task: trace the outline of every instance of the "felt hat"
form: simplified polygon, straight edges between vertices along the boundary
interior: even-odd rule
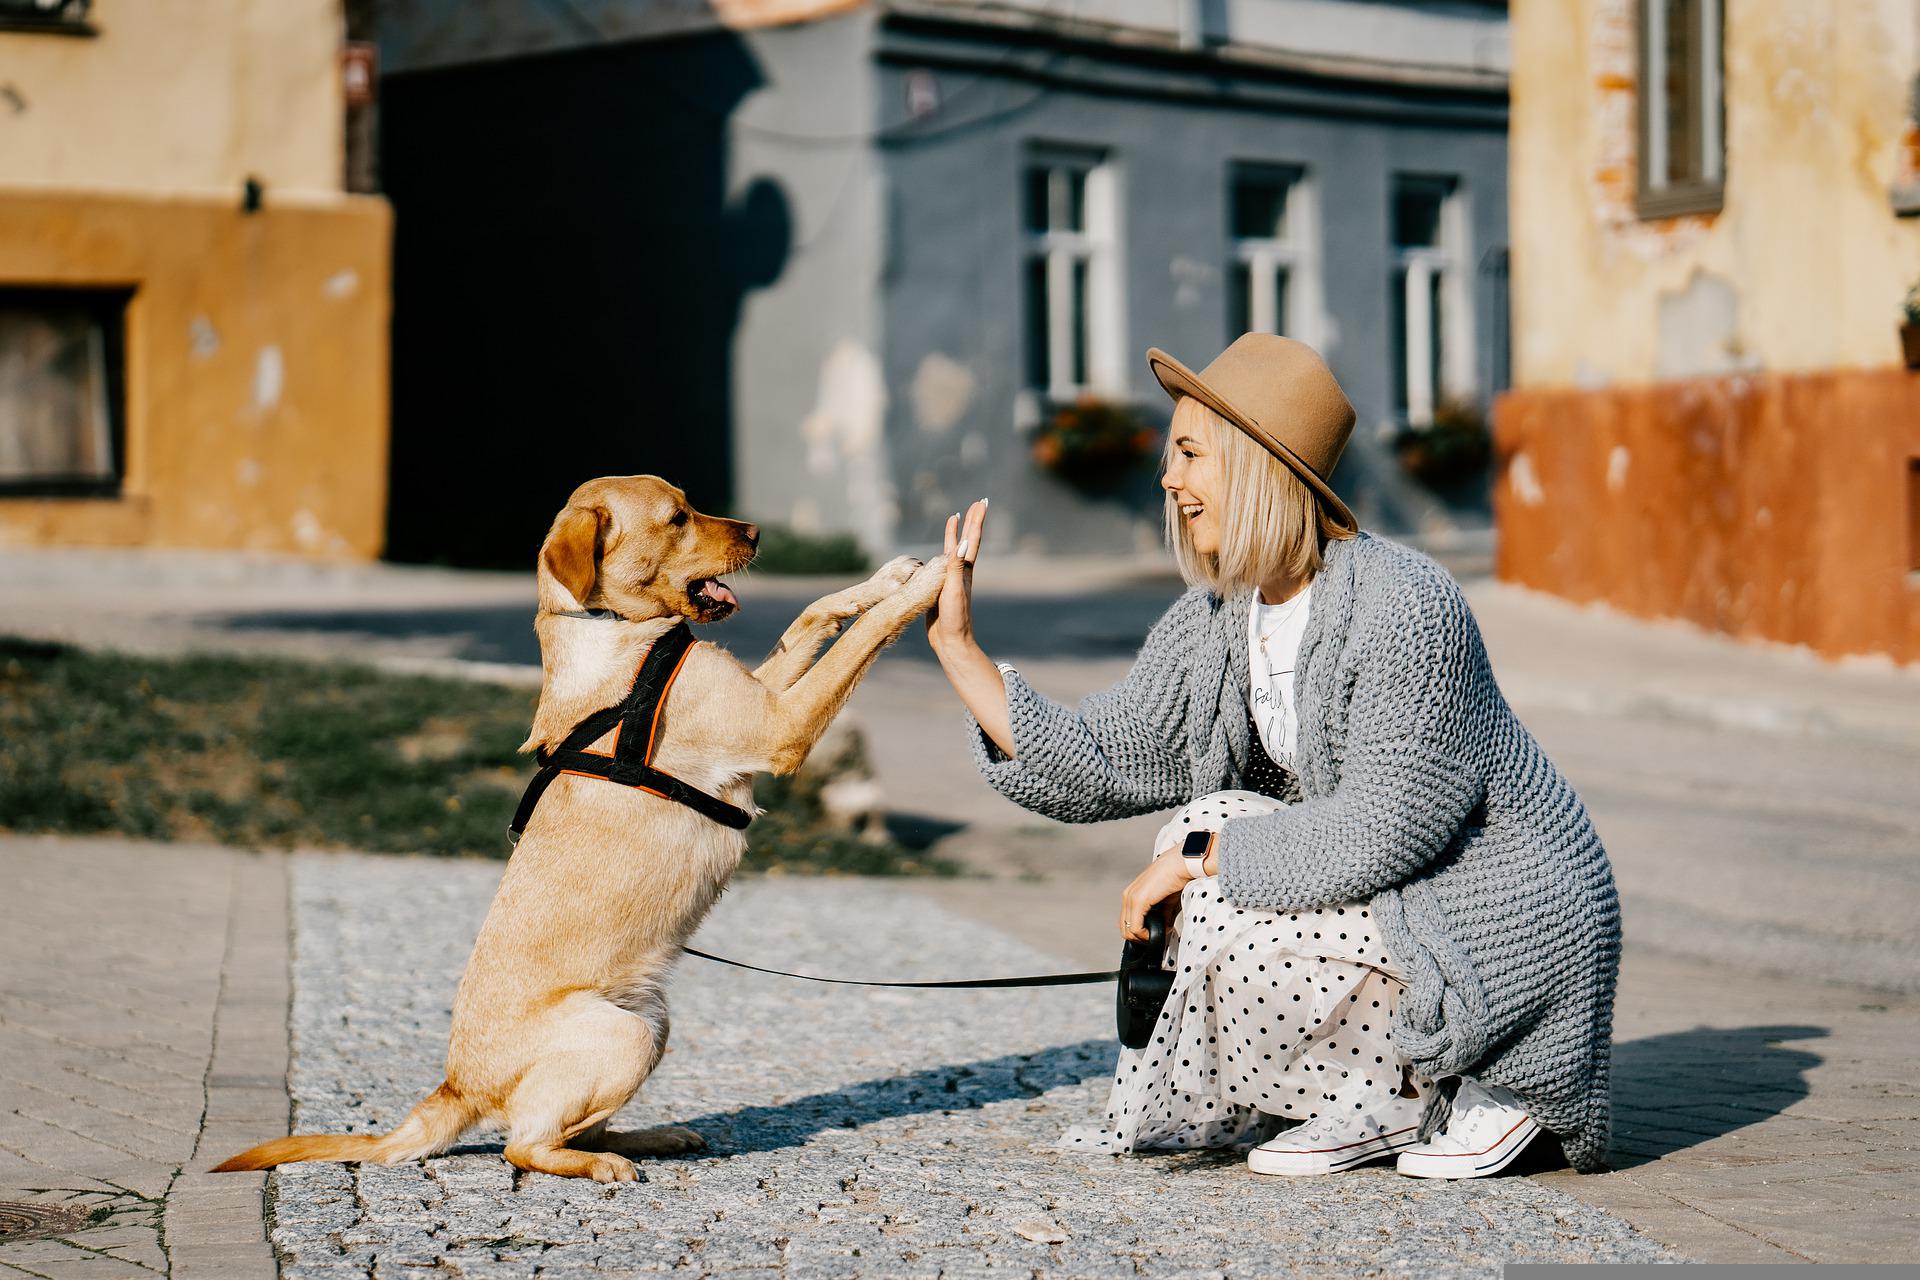
[[[1351,435],[1356,413],[1324,361],[1312,348],[1296,340],[1265,333],[1246,333],[1197,374],[1159,348],[1146,353],[1155,378],[1176,401],[1182,396],[1192,396],[1273,453],[1313,490],[1335,521],[1349,531],[1357,531],[1357,519],[1327,483]]]

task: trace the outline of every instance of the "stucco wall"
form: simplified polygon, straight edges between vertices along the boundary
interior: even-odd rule
[[[95,0],[91,12],[96,38],[0,32],[0,187],[133,190],[154,193],[238,193],[248,174],[283,192],[336,192],[342,187],[343,113],[339,52],[343,31],[339,0]]]
[[[1803,374],[1736,375],[1605,390],[1543,389],[1513,392],[1499,404],[1498,434],[1505,465],[1495,496],[1499,522],[1498,571],[1503,578],[1581,601],[1600,601],[1639,616],[1678,618],[1737,636],[1803,645],[1829,656],[1882,653],[1904,662],[1920,662],[1919,530],[1913,525],[1914,461],[1920,458],[1920,377],[1900,370],[1837,371]]]
[[[1832,4],[1785,0],[1725,0],[1726,178],[1723,209],[1715,215],[1643,221],[1636,216],[1634,0],[1517,0],[1512,6],[1512,182],[1515,382],[1519,386],[1603,386],[1754,369],[1781,371],[1889,365],[1900,359],[1897,329],[1902,294],[1920,275],[1920,219],[1892,217],[1888,188],[1907,174],[1911,80],[1920,59],[1920,14],[1913,0],[1853,0]]]
[[[0,192],[0,283],[131,286],[126,349],[127,456],[124,495],[117,499],[0,499],[0,542],[177,546],[286,552],[322,557],[372,557],[381,549],[386,490],[389,213],[382,200],[340,197],[312,205],[274,205],[248,216],[231,201]]]

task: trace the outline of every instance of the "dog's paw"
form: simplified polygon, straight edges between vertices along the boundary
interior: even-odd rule
[[[886,563],[868,580],[870,585],[883,589],[889,593],[906,585],[923,565],[918,558],[910,556],[900,556]]]
[[[604,1152],[595,1154],[589,1169],[589,1175],[594,1181],[602,1183],[633,1182],[638,1180],[638,1169],[632,1161],[618,1154]]]
[[[917,608],[923,610],[931,606],[938,598],[944,586],[950,557],[944,553],[926,562],[915,571],[902,590],[912,598]]]

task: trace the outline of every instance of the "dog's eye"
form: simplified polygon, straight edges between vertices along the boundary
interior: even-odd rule
[[[685,525],[688,521],[689,516],[686,510],[678,510],[670,518],[669,523],[676,526]]]

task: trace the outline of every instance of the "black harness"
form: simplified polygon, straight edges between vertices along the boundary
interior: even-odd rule
[[[696,643],[684,622],[677,622],[651,646],[624,701],[586,717],[553,752],[542,750],[535,756],[541,767],[522,797],[509,828],[510,841],[517,843],[546,788],[561,774],[597,778],[638,789],[685,806],[730,828],[745,829],[753,818],[749,812],[692,787],[653,766],[660,709],[691,647]],[[591,750],[590,745],[617,728],[612,752]]]

